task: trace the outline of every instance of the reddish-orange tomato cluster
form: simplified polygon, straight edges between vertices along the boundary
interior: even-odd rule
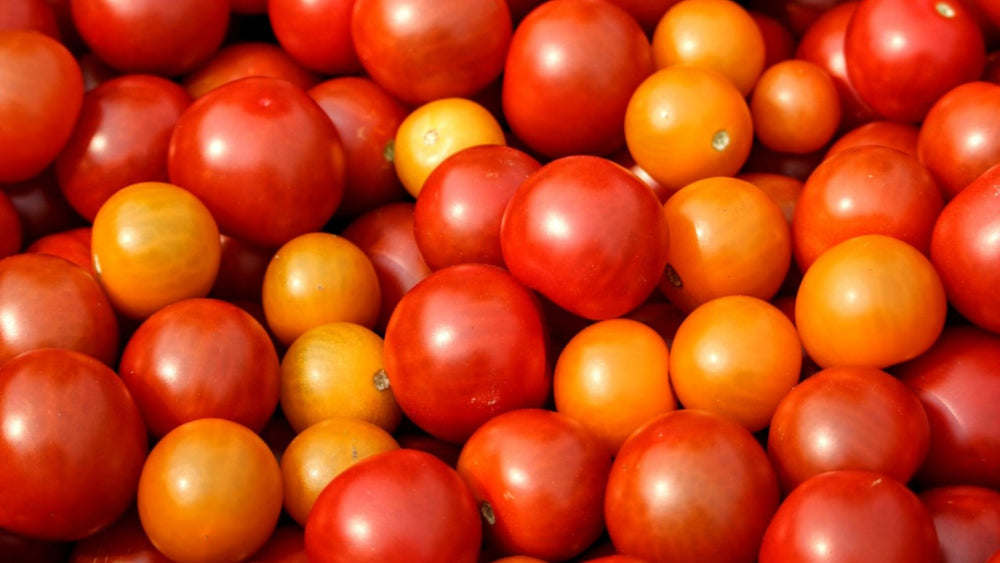
[[[1000,2],[980,0],[0,0],[0,562],[622,563],[1000,562],[1000,31]]]

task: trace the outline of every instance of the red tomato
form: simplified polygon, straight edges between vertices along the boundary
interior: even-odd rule
[[[304,535],[304,528],[295,524],[279,524],[269,540],[260,550],[248,560],[257,563],[309,563],[305,550]]]
[[[511,17],[504,0],[355,0],[351,22],[351,36],[362,66],[373,79],[391,93],[406,102],[416,104],[449,97],[468,97],[482,90],[501,74],[512,31]]]
[[[225,45],[195,71],[185,76],[182,83],[192,98],[198,98],[214,88],[241,78],[252,76],[266,76],[284,79],[305,90],[319,82],[319,76],[301,65],[280,47],[271,43],[252,41],[246,41]]]
[[[79,65],[67,49],[56,40],[37,32],[18,30],[0,30],[0,84],[5,85],[0,92],[0,165],[0,182],[9,183],[27,180],[39,174],[52,162],[69,139],[77,120],[83,100],[83,80]]]
[[[608,480],[605,507],[607,530],[618,552],[653,561],[699,561],[754,562],[764,531],[779,502],[778,482],[764,451],[748,430],[721,416],[697,410],[679,410],[657,417],[628,437],[615,459]]]
[[[96,273],[93,268],[93,264],[91,252],[91,227],[82,227],[51,234],[38,239],[25,249],[25,253],[37,252],[61,257],[83,268],[96,278]]]
[[[786,497],[769,525],[760,550],[759,563],[850,561],[878,561],[888,563],[938,563],[941,559],[933,520],[916,495],[896,480],[874,471],[841,470],[821,474],[803,483]]]
[[[547,354],[546,327],[537,301],[532,293],[501,268],[481,264],[465,264],[438,270],[419,283],[402,298],[390,318],[385,337],[385,370],[399,406],[412,421],[434,437],[461,444],[482,424],[498,414],[519,408],[544,406],[550,392],[551,376]]]
[[[606,159],[590,156],[570,156],[548,163],[525,180],[510,199],[503,216],[500,235],[504,262],[515,277],[571,313],[596,320],[623,315],[643,302],[654,290],[666,265],[668,240],[667,225],[658,200],[648,187],[622,167]]]
[[[528,15],[517,28],[510,45],[503,74],[502,99],[504,113],[514,134],[532,150],[548,157],[558,157],[576,154],[608,155],[623,145],[625,140],[623,123],[626,107],[633,91],[654,69],[650,42],[637,22],[624,10],[608,2],[591,0],[553,0],[544,3]]]
[[[650,37],[651,36],[657,24],[664,14],[672,5],[676,4],[679,0],[611,0],[611,2],[623,8],[632,15]]]
[[[310,561],[317,563],[381,563],[385,561],[475,563],[480,552],[482,528],[476,503],[460,476],[451,468],[432,455],[414,450],[400,449],[371,456],[353,465],[335,478],[317,498],[305,527],[306,552]]]
[[[54,12],[45,0],[9,0],[4,4],[4,9],[0,14],[0,29],[34,30],[49,36],[56,40],[60,40],[60,32]]]
[[[147,437],[139,412],[122,382],[109,367],[90,357],[68,350],[48,348],[26,352],[0,365],[0,488],[4,501],[0,507],[0,528],[42,539],[75,540],[88,536],[109,525],[125,512],[134,500],[141,470],[147,451]]]
[[[784,24],[774,17],[758,11],[750,10],[749,13],[757,25],[764,41],[765,51],[764,70],[779,62],[793,58],[798,40],[791,30]]]
[[[499,415],[487,422],[468,438],[458,460],[457,469],[479,504],[485,522],[484,531],[487,545],[502,554],[521,554],[552,561],[563,561],[578,555],[597,540],[604,529],[603,509],[605,486],[611,465],[611,458],[605,445],[582,424],[566,415],[543,409],[520,409]]]
[[[878,120],[866,123],[849,130],[841,135],[828,148],[824,159],[828,159],[849,148],[865,145],[879,145],[896,149],[916,158],[918,154],[918,141],[920,130],[916,125],[883,120]]]
[[[143,529],[136,510],[131,509],[112,524],[98,532],[85,538],[74,544],[68,562],[72,563],[105,563],[112,561],[119,563],[171,563],[171,560],[156,550]]]
[[[943,562],[974,562],[986,561],[993,554],[1000,551],[1000,492],[989,488],[972,486],[953,486],[928,489],[918,495],[933,518],[941,550]]]
[[[270,0],[266,2],[268,19],[282,49],[299,63],[312,70],[327,75],[339,75],[358,74],[362,69],[351,36],[351,16],[356,0]]]

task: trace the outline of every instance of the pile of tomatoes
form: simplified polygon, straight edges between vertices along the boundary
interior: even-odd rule
[[[3,0],[0,10],[0,561],[618,562],[1000,562],[1000,32],[1000,3],[983,0]]]

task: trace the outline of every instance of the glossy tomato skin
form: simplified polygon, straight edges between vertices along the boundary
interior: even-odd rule
[[[435,272],[416,285],[401,299],[389,321],[385,337],[385,368],[398,404],[412,421],[433,436],[457,444],[464,442],[480,425],[500,413],[519,408],[544,406],[550,392],[551,374],[547,353],[547,328],[537,300],[531,292],[504,270],[490,265],[467,264],[449,267]]]
[[[1000,197],[1000,163],[987,171],[965,188],[946,205],[934,224],[930,244],[930,256],[941,277],[951,305],[970,321],[988,330],[1000,333],[1000,273],[995,266],[1000,258],[1000,247],[996,240],[996,233],[1000,225]]]
[[[862,124],[843,133],[827,148],[825,159],[831,158],[838,153],[849,148],[861,145],[879,145],[893,148],[915,157],[918,157],[918,141],[921,129],[916,125],[885,120],[876,120]]]
[[[0,137],[0,183],[22,182],[40,174],[56,157],[71,135],[83,102],[83,80],[79,65],[67,49],[56,40],[37,32],[21,30],[0,30],[0,83],[5,85],[0,97],[0,119],[4,124]]]
[[[262,41],[240,41],[223,46],[208,60],[194,71],[186,75],[181,83],[191,96],[196,99],[215,88],[238,79],[253,76],[266,76],[284,79],[303,89],[307,89],[319,82],[319,76],[301,65],[278,45]]]
[[[11,0],[6,3],[4,12],[0,16],[0,29],[34,30],[45,34],[60,41],[60,33],[54,12],[45,0]]]
[[[605,487],[611,464],[607,449],[597,437],[580,423],[566,415],[544,409],[520,409],[499,415],[484,424],[465,442],[456,467],[478,502],[485,522],[484,531],[487,545],[500,553],[528,555],[551,561],[562,561],[577,556],[597,540],[604,528],[603,506]]]
[[[326,0],[322,1],[296,0],[271,0],[266,2],[268,18],[282,49],[307,68],[326,75],[346,75],[358,73],[363,70],[351,38],[351,16],[355,0]]]
[[[921,121],[938,98],[957,85],[980,78],[985,64],[985,48],[982,33],[973,17],[963,3],[954,1],[918,0],[863,0],[850,18],[844,40],[845,62],[849,79],[860,95],[879,115],[892,120],[915,123]]]
[[[599,320],[623,315],[647,299],[656,287],[667,261],[668,232],[658,199],[647,186],[622,167],[606,159],[590,156],[569,156],[548,163],[525,180],[510,199],[502,219],[500,239],[504,262],[515,277],[571,313],[590,319]]]
[[[41,253],[31,253],[7,257],[0,262],[0,315],[5,320],[0,326],[0,364],[27,350],[50,347],[73,350],[96,358],[110,366],[116,365],[119,348],[119,323],[108,298],[95,279],[83,268],[63,258]]]
[[[133,1],[124,4],[110,0],[70,0],[70,6],[74,24],[87,46],[104,61],[121,72],[132,73],[147,73],[173,77],[188,73],[207,60],[220,46],[228,27],[230,14],[229,2],[225,0],[180,0],[166,5],[154,0]]]
[[[701,411],[684,409],[661,415],[633,433],[622,447],[614,461],[607,485],[605,516],[610,539],[619,552],[652,561],[754,562],[766,527],[779,502],[778,482],[764,451],[749,431],[721,416]]]
[[[384,88],[405,102],[417,104],[447,97],[470,96],[480,91],[500,75],[512,32],[511,16],[505,2],[499,0],[355,0],[351,20],[351,34],[358,57],[367,73]]]
[[[91,253],[91,227],[80,227],[47,235],[36,240],[25,249],[25,253],[38,252],[61,257],[83,268],[96,278],[96,274],[93,269],[93,265]]]
[[[181,114],[191,102],[191,98],[181,86],[164,78],[148,75],[127,75],[106,81],[86,94],[75,130],[55,162],[55,169],[60,188],[67,200],[80,215],[92,222],[101,205],[116,191],[129,185],[145,181],[167,181],[167,150],[172,130]]]
[[[76,540],[94,533],[116,520],[133,502],[139,477],[147,451],[147,436],[138,410],[127,390],[111,368],[90,357],[68,350],[45,348],[24,353],[0,365],[0,419],[4,429],[0,439],[0,481],[5,501],[0,509],[0,526],[16,533],[51,540]]]
[[[329,484],[318,497],[305,527],[306,552],[310,560],[319,563],[378,563],[389,561],[473,563],[477,560],[481,547],[482,527],[476,503],[460,476],[451,468],[430,454],[414,450],[400,449],[371,456],[348,468]]]
[[[503,111],[515,135],[535,152],[553,158],[576,154],[608,155],[623,145],[625,140],[622,122],[631,93],[654,69],[650,42],[637,22],[623,9],[608,2],[591,0],[557,0],[544,3],[530,13],[518,27],[511,42],[504,69],[502,89]]]
[[[921,501],[928,510],[933,518],[944,562],[985,561],[1000,549],[1000,492],[989,488],[973,486],[947,486],[924,490],[919,495]]]
[[[224,233],[263,247],[277,247],[298,235],[321,229],[332,216],[341,200],[344,187],[344,156],[337,131],[327,116],[303,90],[284,80],[268,77],[251,77],[219,87],[196,101],[180,117],[173,132],[168,152],[168,170],[171,181],[188,189],[203,201],[210,210]]]

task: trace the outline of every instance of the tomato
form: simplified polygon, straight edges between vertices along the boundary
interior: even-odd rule
[[[797,44],[798,39],[786,25],[770,15],[756,10],[749,10],[748,12],[760,30],[765,46],[764,51],[765,55],[763,68],[766,69],[779,62],[793,58]]]
[[[806,481],[786,497],[769,525],[760,550],[759,563],[774,563],[788,561],[815,562],[832,561],[869,561],[920,563],[940,562],[940,552],[933,520],[916,495],[896,480],[876,472],[853,470],[842,470],[824,473]]]
[[[0,529],[0,556],[6,561],[31,561],[35,563],[65,563],[73,544],[69,542],[59,542],[42,540],[34,538],[30,538]]]
[[[76,540],[92,534],[109,525],[125,512],[135,498],[136,487],[147,451],[147,438],[139,412],[124,385],[110,368],[93,358],[68,350],[45,348],[25,352],[0,365],[0,485],[4,501],[0,509],[0,527],[15,533],[50,540]]]
[[[253,554],[269,539],[277,524],[282,505],[282,481],[278,462],[262,439],[244,426],[231,421],[213,418],[204,418],[182,424],[163,437],[150,451],[139,480],[137,502],[140,520],[153,545],[167,557],[179,563],[201,561],[240,561]]]
[[[113,523],[100,531],[75,543],[68,559],[68,563],[104,563],[108,561],[115,561],[119,563],[171,563],[169,559],[155,548],[143,529],[137,513],[134,509],[131,509]]]
[[[309,563],[305,550],[304,531],[302,527],[295,524],[280,524],[267,542],[250,560],[259,563]]]
[[[604,528],[603,509],[604,489],[612,458],[597,436],[580,423],[565,415],[542,409],[520,409],[499,415],[487,422],[469,437],[458,460],[457,469],[479,504],[485,522],[484,533],[487,546],[503,554],[521,554],[554,561],[562,561],[578,555],[597,540]]]
[[[25,181],[39,174],[53,162],[72,134],[83,100],[83,80],[79,65],[67,49],[55,39],[34,31],[14,30],[0,30],[0,83],[5,84],[0,94],[0,156],[0,182],[9,183]]]
[[[482,145],[461,150],[442,161],[426,179],[413,212],[413,228],[417,245],[425,261],[433,269],[469,262],[483,263],[504,267],[500,238],[501,221],[508,202],[521,184],[542,166],[537,160],[520,150],[502,145]]]
[[[326,487],[318,497],[305,527],[306,550],[309,560],[317,563],[340,562],[360,563],[393,561],[475,563],[479,555],[482,533],[477,506],[461,477],[451,468],[430,454],[413,450],[400,449],[371,456],[346,469]]]
[[[78,227],[87,226],[87,222],[71,207],[59,189],[53,167],[49,166],[40,174],[22,182],[0,185],[0,189],[9,197],[19,217],[22,230],[22,245],[29,244],[44,236]]]
[[[681,189],[662,206],[662,214],[669,229],[668,267],[658,287],[678,308],[689,312],[699,305],[717,297],[740,294],[767,300],[775,295],[783,283],[791,262],[791,240],[788,223],[779,207],[766,193],[749,182],[729,177],[713,177],[694,182]]]
[[[914,157],[918,157],[918,142],[920,130],[916,125],[883,120],[876,120],[858,126],[843,133],[828,148],[824,158],[828,159],[849,148],[866,145],[878,145],[896,149]]]
[[[811,477],[827,471],[853,469],[879,472],[902,483],[907,483],[924,462],[929,448],[930,428],[923,406],[912,389],[884,371],[875,368],[842,366],[824,369],[804,380],[783,398],[776,409],[768,432],[767,451],[784,490],[788,492]]]
[[[91,251],[91,227],[80,227],[47,235],[36,240],[25,249],[25,253],[37,252],[61,257],[85,269],[96,279],[96,272],[94,272]]]
[[[282,344],[288,346],[300,335],[311,328],[332,322],[345,321],[372,328],[378,318],[381,297],[378,277],[371,261],[363,251],[347,239],[330,233],[316,232],[297,236],[276,251],[266,269],[262,289],[262,305],[268,326]]]
[[[1000,163],[967,186],[944,207],[934,224],[930,244],[930,256],[941,277],[951,305],[972,322],[994,332],[1000,332],[1000,287],[997,283],[998,272],[995,266],[1000,255],[1000,247],[997,243],[997,230],[1000,226],[1000,215],[996,212],[1000,202],[996,196],[1000,191]]]
[[[680,0],[611,0],[611,2],[625,9],[642,27],[647,34],[651,36],[658,22],[670,7]]]
[[[990,168],[1000,163],[1000,88],[1000,84],[977,81],[960,85],[945,93],[930,109],[920,128],[917,150],[920,160],[933,175],[948,198],[953,197]]]
[[[923,353],[936,341],[944,326],[947,304],[941,280],[930,261],[913,247],[897,239],[883,235],[863,235],[846,240],[823,253],[804,274],[797,296],[795,310],[796,325],[807,353],[819,366],[850,365],[882,368],[911,359]]]
[[[734,422],[712,413],[686,409],[664,414],[644,425],[626,440],[614,461],[608,481],[605,505],[607,531],[618,552],[653,561],[700,561],[753,562],[768,522],[779,505],[778,482],[763,450],[751,433]]]
[[[0,190],[0,258],[6,257],[20,252],[24,242],[24,236],[22,222],[19,214],[9,196],[4,192]]]
[[[550,394],[551,376],[547,355],[546,326],[535,296],[507,272],[494,266],[466,263],[436,271],[415,286],[401,299],[389,321],[385,337],[385,370],[398,403],[405,415],[430,435],[457,444],[464,442],[480,425],[498,414],[519,408],[542,407]]]
[[[1000,492],[988,488],[972,486],[954,486],[929,489],[920,493],[919,497],[933,518],[942,554],[942,561],[986,561],[993,554],[1000,551]]]
[[[749,182],[764,191],[780,208],[786,220],[790,225],[794,214],[794,210],[801,193],[804,183],[796,178],[783,174],[763,172],[747,172],[738,174],[736,178]]]
[[[624,10],[609,2],[590,0],[551,0],[532,11],[518,26],[511,42],[504,69],[502,91],[503,112],[514,134],[531,150],[550,158],[579,154],[608,155],[622,146],[625,140],[622,119],[632,92],[654,69],[650,42],[636,21]]]
[[[921,121],[938,98],[959,84],[978,79],[984,70],[985,50],[982,33],[964,3],[952,0],[863,0],[851,16],[844,38],[844,52],[847,75],[861,97],[880,115],[891,120],[915,123]]]
[[[917,482],[926,487],[949,485],[977,485],[1000,489],[1000,430],[995,423],[994,406],[1000,394],[1000,374],[996,369],[1000,356],[1000,336],[969,326],[948,326],[933,347],[918,357],[893,369],[893,373],[915,390],[927,414],[931,429],[930,450],[924,463],[917,475]]]
[[[653,292],[666,264],[668,240],[667,226],[656,197],[648,187],[622,167],[600,157],[577,155],[552,161],[535,172],[520,185],[508,203],[502,219],[500,239],[504,262],[515,277],[571,313],[593,320],[605,319],[623,315],[643,302]]]
[[[74,24],[89,49],[111,66],[122,72],[155,74],[174,77],[189,73],[207,60],[221,45],[228,27],[230,14],[229,2],[225,0],[178,0],[164,6],[159,0],[135,0],[125,4],[110,0],[70,0],[70,5]]]
[[[260,302],[262,293],[263,279],[268,265],[274,254],[274,250],[258,247],[229,236],[220,235],[221,252],[219,269],[209,296],[227,300]]]
[[[695,66],[675,66],[657,71],[639,84],[629,100],[625,114],[625,137],[628,148],[637,163],[657,181],[673,191],[702,178],[735,175],[747,160],[753,140],[753,123],[748,105],[740,91],[722,76],[713,71]]]
[[[54,12],[45,0],[10,0],[5,3],[4,10],[0,15],[0,29],[5,30],[9,29],[16,30],[34,30],[60,41],[60,32]]]
[[[796,261],[802,271],[806,271],[823,252],[840,242],[859,235],[876,234],[891,236],[908,243],[924,254],[928,253],[934,224],[944,205],[942,194],[932,176],[914,157],[888,147],[873,145],[866,145],[843,150],[822,162],[805,182],[795,209],[791,230]]]
[[[805,154],[820,150],[832,139],[841,122],[840,105],[835,83],[824,69],[810,62],[795,59],[781,62],[766,69],[759,78],[750,99],[750,107],[756,137],[765,146],[779,152]]]
[[[662,68],[678,65],[692,65],[716,71],[726,78],[745,96],[750,93],[763,69],[765,61],[765,45],[762,32],[749,12],[742,5],[730,0],[683,0],[671,6],[660,19],[652,36],[652,45],[655,67]]]
[[[442,98],[471,96],[484,88],[501,74],[512,31],[511,16],[503,0],[355,0],[350,24],[353,41],[359,59],[368,75],[392,94],[408,103],[419,104]]]
[[[55,170],[61,191],[76,211],[92,222],[101,205],[115,192],[132,184],[147,181],[167,182],[167,149],[174,126],[192,99],[182,87],[167,79],[148,75],[127,75],[109,80],[87,93],[73,134],[55,162]]]
[[[356,74],[363,70],[351,37],[351,16],[356,0],[268,0],[265,5],[268,18],[281,49],[300,64],[316,72],[326,75],[341,75]]]
[[[211,211],[223,233],[263,247],[278,247],[296,236],[320,229],[332,217],[342,197],[344,177],[344,154],[335,128],[328,117],[303,90],[284,80],[268,77],[251,77],[221,86],[201,97],[182,114],[173,131],[168,152],[168,172],[172,182],[184,187],[200,198]]]
[[[320,81],[318,75],[303,67],[285,51],[271,43],[251,41],[226,44],[194,71],[184,76],[181,84],[195,100],[217,87],[239,79],[251,76],[265,76],[285,79],[305,91]]]
[[[188,191],[173,184],[157,182],[143,182],[120,189],[103,204],[95,217],[92,230],[92,257],[97,277],[117,311],[130,318],[142,320],[167,304],[191,297],[202,297],[208,294],[215,280],[221,257],[220,235],[213,216],[202,202]]]
[[[812,153],[803,154],[785,153],[773,151],[756,140],[752,146],[744,166],[740,169],[740,173],[774,173],[792,177],[804,182],[824,158],[824,151],[820,150]]]

